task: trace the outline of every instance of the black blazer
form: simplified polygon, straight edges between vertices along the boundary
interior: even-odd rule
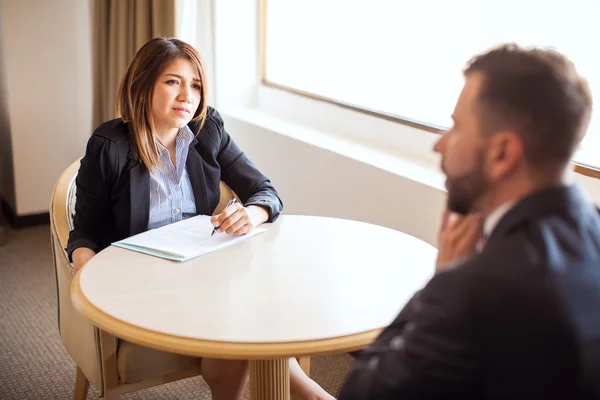
[[[521,201],[503,217],[493,232],[482,252],[461,263],[458,267],[438,274],[410,301],[393,322],[368,349],[360,353],[343,387],[340,400],[367,399],[600,399],[600,218],[598,212],[576,187],[546,189]]]
[[[76,180],[77,192],[73,229],[70,233],[67,250],[70,260],[73,251],[79,247],[86,247],[98,252],[116,241],[147,230],[150,205],[150,180],[149,171],[141,160],[129,134],[129,126],[119,118],[100,125],[94,132],[88,141],[86,153],[82,160]],[[219,186],[221,179],[237,194],[244,205],[259,205],[268,210],[270,223],[277,218],[282,208],[282,203],[270,181],[255,167],[225,131],[223,121],[217,111],[209,107],[206,122],[190,146],[186,164],[194,195],[197,214],[212,215],[221,198]],[[191,122],[189,126],[192,132],[197,132],[197,123]]]

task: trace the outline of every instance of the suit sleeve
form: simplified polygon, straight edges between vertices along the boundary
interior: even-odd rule
[[[261,173],[256,167],[240,149],[224,128],[224,123],[221,117],[216,110],[211,110],[208,118],[217,125],[218,139],[218,148],[217,161],[221,168],[221,172],[222,180],[238,195],[245,206],[254,205],[260,206],[264,208],[268,211],[269,217],[268,222],[272,222],[276,220],[282,209],[283,205],[275,189],[268,178]]]
[[[73,229],[70,233],[67,249],[69,259],[72,263],[72,252],[79,247],[85,247],[97,252],[101,249],[107,239],[107,225],[111,219],[110,210],[110,183],[114,178],[114,174],[117,169],[118,155],[116,146],[113,142],[93,134],[88,142],[85,156],[82,158],[76,180],[76,196],[75,213],[73,217]]]
[[[469,390],[473,388],[473,379],[477,364],[472,326],[469,320],[467,296],[456,270],[439,274],[432,279],[425,288],[415,295],[389,327],[385,329],[370,347],[361,352],[350,371],[339,396],[339,400],[378,399],[414,399],[459,398],[469,395]]]

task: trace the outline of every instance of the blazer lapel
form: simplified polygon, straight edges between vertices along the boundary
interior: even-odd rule
[[[195,139],[190,146],[186,163],[187,170],[193,190],[196,206],[196,214],[210,215],[211,213],[207,191],[203,162],[202,158],[193,145],[198,142]]]
[[[130,152],[130,157],[138,162],[130,171],[130,178],[129,182],[130,188],[130,234],[133,235],[146,231],[148,226],[150,205],[150,191],[149,172],[144,163],[139,160],[139,157],[136,157],[137,152]]]
[[[527,197],[519,202],[510,210],[505,215],[499,222],[488,240],[488,242],[504,237],[525,222],[549,215],[554,214],[564,214],[574,209],[580,209],[586,206],[586,202],[585,197],[579,189],[575,186],[561,186],[542,190]]]

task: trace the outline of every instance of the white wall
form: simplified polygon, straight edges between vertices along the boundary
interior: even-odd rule
[[[214,35],[214,48],[213,61],[215,65],[211,68],[215,71],[214,82],[216,89],[216,104],[230,107],[246,106],[256,101],[256,93],[259,70],[258,53],[257,1],[219,0],[204,4],[204,11],[213,14],[214,31],[209,33]],[[209,32],[198,32],[200,38],[199,43],[206,41],[205,35]]]
[[[0,0],[0,48],[3,52],[5,87],[12,148],[15,188],[15,211],[18,216],[47,212],[53,186],[61,171],[84,152],[86,142],[91,132],[91,106],[92,102],[90,1],[81,0]]]
[[[211,10],[211,2],[214,0],[176,0],[176,36],[180,39],[194,46],[200,53],[205,64],[206,73],[208,81],[208,104],[215,104],[216,97],[215,84],[215,72],[212,68],[214,67],[214,47],[212,39],[214,26]]]
[[[285,214],[302,214],[340,217],[377,224],[408,233],[429,243],[435,245],[440,214],[445,200],[444,192],[431,186],[342,154],[336,151],[311,144],[273,129],[269,129],[236,116],[225,113],[225,126],[239,145],[262,172],[270,178],[282,198]]]

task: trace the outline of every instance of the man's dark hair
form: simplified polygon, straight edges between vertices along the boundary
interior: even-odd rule
[[[503,130],[512,130],[521,136],[524,144],[525,156],[531,168],[539,171],[562,170],[569,161],[588,128],[592,107],[592,97],[586,81],[578,75],[572,62],[557,51],[537,48],[525,49],[513,44],[507,44],[475,57],[468,63],[464,71],[465,77],[477,72],[483,75],[484,81],[478,99],[478,110],[483,132],[489,134]]]

